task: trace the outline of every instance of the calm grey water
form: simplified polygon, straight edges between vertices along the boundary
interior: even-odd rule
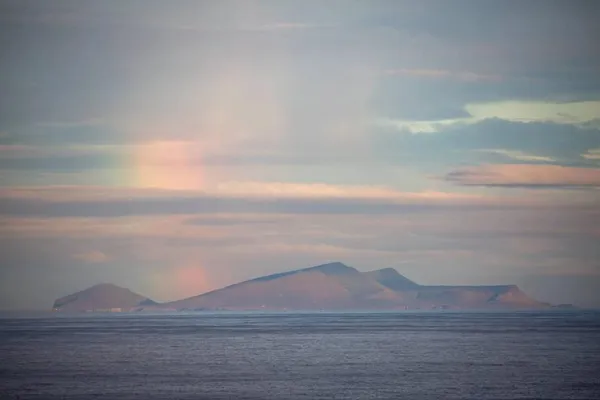
[[[75,316],[55,315],[31,318],[0,317],[0,398],[5,399],[407,399],[451,398],[462,399],[600,399],[600,314],[592,312],[498,313],[447,313],[246,314],[94,315]]]

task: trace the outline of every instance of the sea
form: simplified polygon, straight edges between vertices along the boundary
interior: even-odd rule
[[[209,312],[161,314],[130,313],[69,315],[58,313],[0,316],[0,399],[241,399],[584,399],[600,399],[600,312],[567,310],[538,312],[433,312],[257,313]]]

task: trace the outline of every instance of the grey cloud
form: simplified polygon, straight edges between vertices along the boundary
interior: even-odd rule
[[[394,119],[421,120],[435,120],[460,118],[469,116],[464,107],[467,103],[490,102],[508,100],[520,100],[543,99],[550,101],[600,100],[600,74],[564,72],[560,73],[552,73],[540,71],[530,74],[507,74],[498,82],[459,82],[447,79],[412,76],[387,76],[377,86],[370,104],[379,116]]]
[[[181,103],[189,82],[195,82],[194,97],[200,92],[198,76],[206,76],[209,71],[231,60],[250,72],[252,65],[259,69],[297,68],[296,76],[310,76],[292,88],[319,97],[319,84],[338,78],[340,68],[349,65],[383,69],[406,68],[465,69],[485,72],[500,63],[496,60],[477,66],[491,57],[469,50],[473,48],[516,48],[516,54],[499,56],[504,63],[524,65],[524,55],[518,53],[521,39],[536,35],[536,47],[547,47],[549,33],[563,37],[562,41],[551,43],[552,51],[557,46],[576,53],[551,62],[545,60],[522,71],[506,70],[508,81],[492,84],[461,84],[453,81],[429,83],[422,79],[384,79],[374,96],[373,107],[388,116],[460,116],[462,105],[467,101],[506,98],[564,96],[580,93],[581,97],[600,93],[600,79],[596,70],[599,55],[589,43],[598,18],[598,8],[587,2],[528,4],[515,7],[499,7],[490,3],[470,2],[451,5],[443,1],[421,3],[386,1],[367,4],[342,2],[265,2],[252,13],[260,26],[286,21],[290,24],[336,25],[340,28],[297,35],[276,35],[185,30],[156,30],[162,21],[165,26],[208,25],[245,26],[244,6],[228,7],[206,2],[178,2],[168,6],[160,2],[132,2],[126,7],[117,2],[94,3],[62,2],[42,6],[36,2],[9,1],[2,4],[3,28],[0,36],[8,39],[1,43],[0,92],[11,94],[0,99],[0,130],[11,130],[35,121],[68,120],[75,115],[80,118],[117,114],[127,105],[125,95],[136,81],[148,88],[157,86],[162,71],[171,71],[183,84],[170,81],[171,92],[158,87],[165,104]],[[81,23],[49,23],[58,15],[66,16]],[[567,21],[564,26],[553,23],[559,17]],[[507,37],[508,43],[489,42]],[[144,77],[140,76],[137,65],[143,65]],[[317,82],[317,89],[307,90],[312,82]],[[63,140],[84,140],[65,136]],[[461,39],[449,44],[447,38]],[[459,41],[472,43],[464,47]],[[302,103],[296,112],[301,114]]]
[[[501,163],[509,161],[506,155],[480,151],[482,149],[496,149],[522,151],[533,155],[552,158],[555,162],[533,159],[525,162],[538,163],[556,163],[573,166],[591,166],[599,164],[593,159],[586,159],[581,156],[590,150],[600,148],[600,131],[592,121],[585,127],[560,124],[533,122],[525,123],[505,121],[498,119],[488,119],[475,124],[455,126],[435,134],[410,134],[390,128],[378,127],[364,134],[374,153],[355,154],[342,148],[333,149],[326,146],[305,151],[304,147],[292,146],[293,151],[283,148],[268,150],[252,154],[208,154],[187,162],[205,166],[282,165],[294,166],[311,165],[357,165],[365,162],[381,164],[413,164],[482,163]],[[123,164],[124,153],[116,146],[84,154],[62,150],[60,155],[19,156],[13,155],[0,159],[0,169],[11,170],[79,171],[114,167]],[[77,135],[75,130],[67,134],[17,137],[11,136],[0,139],[6,143],[34,143],[41,148],[46,144],[56,144],[63,140],[72,141],[101,140],[102,136]],[[104,137],[106,141],[123,139],[115,133]]]
[[[557,161],[531,160],[525,162],[541,164],[555,163],[571,166],[598,166],[597,160],[584,158],[580,156],[590,150],[600,148],[600,131],[592,122],[585,127],[561,124],[534,122],[525,123],[505,121],[498,119],[488,119],[479,123],[452,127],[435,134],[410,134],[389,128],[377,127],[365,137],[371,145],[372,152],[358,155],[339,147],[334,151],[325,145],[306,152],[304,147],[292,146],[293,151],[282,149],[253,154],[209,154],[187,162],[208,166],[279,165],[297,166],[308,165],[358,165],[362,163],[430,165],[465,163],[503,163],[511,160],[505,155],[482,151],[480,149],[496,149],[522,151],[533,155],[552,158]],[[0,158],[0,170],[84,171],[92,169],[113,168],[124,161],[123,153],[116,146],[91,154],[68,153],[65,149],[61,155],[27,156],[12,155],[8,158]],[[86,134],[79,137],[73,132],[68,135],[75,140],[86,140]],[[118,140],[117,134],[107,136],[106,140]],[[35,138],[31,140],[52,140],[52,136],[42,139]],[[14,142],[10,135],[5,141]],[[53,140],[59,142],[57,135]]]
[[[236,218],[228,217],[206,216],[191,218],[185,221],[185,224],[191,225],[208,226],[230,226],[253,225],[271,225],[276,223],[281,220],[277,218]]]
[[[573,55],[574,51],[579,57],[590,54],[599,55],[593,40],[599,32],[600,8],[595,2],[575,1],[567,3],[554,1],[520,3],[512,7],[487,2],[468,1],[448,2],[422,2],[417,6],[411,7],[410,12],[375,16],[368,21],[368,25],[387,26],[395,29],[418,33],[424,33],[450,41],[473,44],[478,43],[486,43],[491,46],[497,46],[509,51],[507,55],[521,55],[523,64],[531,60],[526,50],[530,50],[537,56],[542,55],[551,56],[544,44],[550,39],[554,48],[554,55],[558,52]],[[560,19],[561,24],[555,23]]]
[[[238,213],[293,214],[384,214],[426,212],[437,209],[460,210],[467,211],[485,207],[508,208],[515,207],[510,205],[496,205],[492,206],[467,204],[399,204],[383,200],[373,201],[354,199],[324,199],[320,200],[296,199],[275,199],[271,200],[224,198],[207,196],[189,197],[174,197],[167,198],[137,198],[129,200],[69,201],[51,202],[34,199],[20,199],[0,198],[0,213],[4,215],[19,216],[35,216],[55,218],[66,217],[115,217],[145,215],[160,215],[165,214],[176,215],[200,213]]]
[[[72,172],[102,169],[109,169],[117,167],[126,167],[127,155],[126,150],[114,147],[110,149],[89,149],[89,154],[81,154],[82,152],[75,150],[70,153],[68,149],[59,149],[60,155],[49,154],[36,156],[12,154],[8,157],[0,157],[0,170],[29,170],[49,172]],[[202,167],[265,165],[269,166],[282,165],[286,166],[323,165],[355,165],[372,160],[367,155],[355,156],[336,154],[278,154],[266,152],[262,154],[210,154],[187,159],[188,165]],[[44,145],[38,147],[44,150]]]
[[[600,169],[594,168],[569,167],[550,165],[506,164],[490,164],[486,165],[459,168],[449,172],[443,177],[444,180],[464,186],[475,186],[509,188],[533,188],[546,189],[551,188],[574,189],[589,189],[595,192],[600,186]]]
[[[22,157],[0,158],[0,170],[40,170],[48,172],[70,172],[106,168],[113,168],[119,164],[120,160],[118,156],[113,154],[95,155],[75,155],[53,156],[31,157]]]
[[[90,123],[90,124],[67,121],[61,122],[43,123],[37,123],[8,130],[6,134],[0,137],[0,144],[16,144],[46,146],[56,146],[72,144],[117,144],[126,143],[131,141],[135,138],[128,137],[121,131],[107,123]]]
[[[477,151],[481,149],[502,149],[522,151],[535,155],[554,158],[559,163],[566,165],[594,165],[593,160],[586,160],[580,156],[590,149],[600,148],[600,130],[583,128],[575,126],[550,123],[531,122],[527,123],[513,122],[497,119],[488,119],[475,124],[455,126],[434,134],[410,134],[391,129],[381,129],[375,134],[373,139],[378,154],[387,159],[394,160],[399,163],[406,162],[432,164],[496,162],[506,162],[506,157]]]

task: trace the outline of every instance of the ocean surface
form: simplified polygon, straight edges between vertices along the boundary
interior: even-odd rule
[[[328,313],[264,313],[88,314],[78,315],[48,314],[33,316],[0,316],[0,399],[406,399],[600,399],[600,313],[580,311],[551,312],[526,312]]]

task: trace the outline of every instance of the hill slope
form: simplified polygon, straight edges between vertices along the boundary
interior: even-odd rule
[[[366,272],[364,274],[378,282],[384,286],[396,291],[417,290],[420,286],[397,272],[394,268],[385,268],[383,269]]]
[[[119,309],[126,310],[141,306],[155,305],[156,303],[145,297],[129,290],[109,283],[95,285],[89,288],[58,299],[54,303],[53,308],[62,311],[79,311],[102,310]]]
[[[314,267],[270,275],[243,282],[197,296],[186,299],[165,304],[167,307],[180,309],[215,308],[242,309],[334,309],[358,307],[368,305],[377,308],[399,297],[396,293],[356,270],[341,263],[330,263]]]

